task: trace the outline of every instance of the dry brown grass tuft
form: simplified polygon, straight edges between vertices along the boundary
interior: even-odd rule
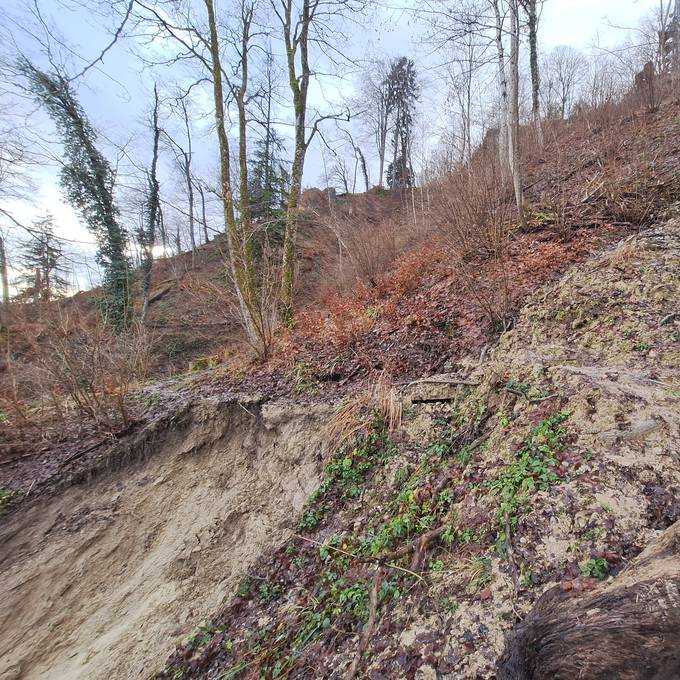
[[[402,402],[390,381],[383,371],[371,386],[362,392],[346,400],[340,405],[327,427],[327,434],[333,448],[338,448],[355,435],[369,432],[375,420],[377,413],[391,435],[400,430],[402,419]]]
[[[620,266],[625,264],[640,255],[642,251],[642,246],[639,241],[635,236],[630,236],[620,245],[616,249],[612,251],[608,257],[609,263],[613,266]]]

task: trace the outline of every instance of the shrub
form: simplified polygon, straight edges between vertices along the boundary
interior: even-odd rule
[[[127,396],[133,384],[146,376],[149,359],[149,338],[143,327],[136,325],[124,334],[117,334],[99,324],[91,328],[82,323],[72,322],[67,318],[62,318],[42,345],[36,345],[36,363],[40,370],[39,379],[55,404],[74,407],[79,413],[112,431],[120,419],[125,427],[130,421],[126,401]]]

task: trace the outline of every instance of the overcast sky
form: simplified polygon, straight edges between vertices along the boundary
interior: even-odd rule
[[[78,94],[89,117],[105,137],[119,144],[129,142],[131,150],[135,145],[135,135],[141,136],[154,75],[140,66],[131,40],[122,40],[108,52],[101,67],[88,73],[78,84]],[[612,26],[635,26],[643,15],[658,6],[658,0],[546,0],[540,24],[540,48],[543,53],[563,43],[588,50],[593,44],[608,46],[621,42],[625,32]],[[394,1],[372,11],[369,26],[352,26],[343,40],[343,46],[353,57],[413,55],[431,92],[426,93],[424,108],[431,107],[436,100],[439,76],[435,68],[440,58],[423,40],[423,29],[410,10],[412,4]],[[84,9],[89,3],[76,0],[37,0],[45,23],[56,28],[55,35],[73,52],[71,67],[75,71],[86,61],[97,55],[109,40],[115,19],[89,13]],[[60,235],[77,241],[92,242],[92,238],[71,209],[62,200],[55,167],[44,165],[35,174],[36,189],[30,202],[17,202],[9,205],[23,221],[28,222],[47,211],[54,215]],[[2,30],[10,32],[16,41],[31,57],[36,54],[30,37],[20,29],[26,10],[26,0],[2,0]],[[320,108],[355,92],[356,75],[346,71],[341,77],[327,78],[315,87],[313,100]],[[197,164],[202,173],[216,173],[215,141],[210,128],[210,119],[195,121],[198,150]],[[306,186],[320,185],[325,170],[319,146],[310,150],[304,180]],[[31,118],[31,124],[40,126],[47,138],[54,137],[54,131],[47,117],[38,113]],[[87,275],[81,271],[78,285],[88,287]],[[72,11],[64,10],[65,1]]]

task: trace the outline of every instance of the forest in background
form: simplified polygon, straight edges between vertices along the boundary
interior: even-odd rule
[[[589,55],[563,45],[544,54],[540,49],[542,3],[531,0],[483,0],[460,3],[430,2],[412,10],[444,64],[435,77],[422,75],[411,57],[364,60],[343,53],[343,37],[372,16],[371,3],[350,0],[214,2],[100,2],[96,10],[116,26],[99,56],[76,68],[61,26],[51,24],[37,4],[24,15],[22,30],[33,42],[33,57],[15,37],[7,41],[2,62],[5,109],[0,177],[0,211],[5,225],[0,245],[3,285],[3,419],[26,423],[72,408],[110,430],[128,423],[128,390],[146,376],[172,373],[192,358],[200,369],[236,356],[234,374],[253,373],[252,358],[276,368],[285,363],[294,386],[335,371],[343,350],[356,344],[379,320],[404,311],[403,300],[438,266],[458,275],[454,293],[465,299],[474,290],[475,335],[508,327],[522,282],[511,282],[508,265],[527,236],[549,226],[559,244],[572,244],[575,230],[594,226],[613,228],[642,225],[674,192],[670,169],[662,167],[666,141],[621,149],[616,127],[626,120],[632,136],[671,117],[678,76],[678,2],[662,2],[617,49]],[[145,109],[143,132],[133,143],[116,143],[94,124],[78,97],[84,79],[98,75],[110,51],[131,49],[152,88]],[[26,225],[11,207],[31,196],[31,171],[48,161],[58,164],[61,191],[96,242],[97,288],[72,298],[72,243],[55,229],[53,216]],[[189,320],[184,336],[216,323],[205,357],[185,349],[185,336],[169,357],[164,308],[174,307]],[[324,78],[345,70],[353,74],[356,95],[323,107],[317,94]],[[324,162],[323,189],[303,189],[304,164],[313,145],[321,145]],[[428,88],[447,91],[440,124],[424,129]],[[45,128],[25,128],[26,111],[36,109],[50,125],[50,145],[44,141]],[[585,167],[586,196],[575,196],[569,189],[569,171]],[[594,158],[575,159],[563,138],[572,133]],[[463,313],[465,301],[451,297],[443,328]],[[217,150],[211,169],[195,167],[205,144]],[[320,346],[334,348],[324,367],[312,368]],[[398,376],[404,366],[386,367]],[[544,251],[536,259],[550,263]]]

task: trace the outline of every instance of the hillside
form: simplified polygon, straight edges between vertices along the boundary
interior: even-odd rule
[[[680,358],[676,305],[680,292],[680,219],[675,217],[569,270],[562,278],[540,290],[481,363],[470,361],[464,374],[434,376],[401,389],[402,424],[389,439],[386,420],[366,422],[350,438],[330,459],[320,489],[311,497],[298,525],[242,583],[232,604],[211,620],[176,654],[161,678],[188,677],[248,677],[252,673],[288,677],[343,677],[360,653],[361,678],[492,677],[509,629],[530,610],[538,595],[555,585],[567,592],[600,587],[595,580],[617,575],[645,547],[680,517],[677,457],[680,450],[680,394],[677,368]]]
[[[295,327],[277,332],[272,358],[257,362],[244,349],[222,288],[224,266],[219,239],[192,255],[159,261],[150,308],[152,378],[123,394],[130,420],[106,426],[86,420],[71,406],[24,409],[26,421],[12,414],[0,422],[0,526],[3,610],[0,637],[0,679],[137,677],[178,678],[530,678],[526,666],[534,653],[559,667],[558,653],[539,645],[556,606],[584,614],[574,655],[586,675],[592,659],[583,638],[615,642],[633,635],[623,615],[609,638],[587,619],[600,601],[616,614],[618,583],[646,612],[671,611],[647,625],[645,645],[621,677],[643,659],[655,673],[676,618],[673,526],[680,517],[680,315],[679,108],[670,99],[652,114],[627,107],[582,112],[572,120],[547,122],[543,149],[526,142],[528,220],[522,228],[510,217],[511,196],[483,200],[496,178],[462,174],[421,189],[422,213],[414,219],[400,196],[371,193],[340,197],[329,204],[311,192],[301,238],[306,276]],[[31,368],[30,353],[45,336],[48,320],[27,312],[23,363]],[[350,262],[340,258],[328,233],[365,246]],[[66,303],[86,314],[93,297],[83,295]],[[488,151],[483,145],[474,160],[481,174]],[[107,384],[104,393],[115,399],[121,394]]]
[[[288,400],[199,398],[185,391],[162,418],[128,444],[127,465],[43,502],[36,500],[2,523],[5,617],[21,606],[27,615],[3,622],[4,678],[40,677],[57,667],[64,678],[104,678],[114,669],[131,678],[134,668],[158,668],[179,635],[185,642],[158,678],[276,677],[491,678],[513,623],[530,611],[538,596],[552,586],[576,594],[602,588],[596,578],[614,577],[679,517],[680,385],[677,372],[680,349],[676,305],[680,288],[680,218],[670,218],[570,268],[560,279],[539,289],[484,359],[468,357],[455,373],[432,376],[392,391],[385,385],[334,410],[323,402],[299,406]]]

